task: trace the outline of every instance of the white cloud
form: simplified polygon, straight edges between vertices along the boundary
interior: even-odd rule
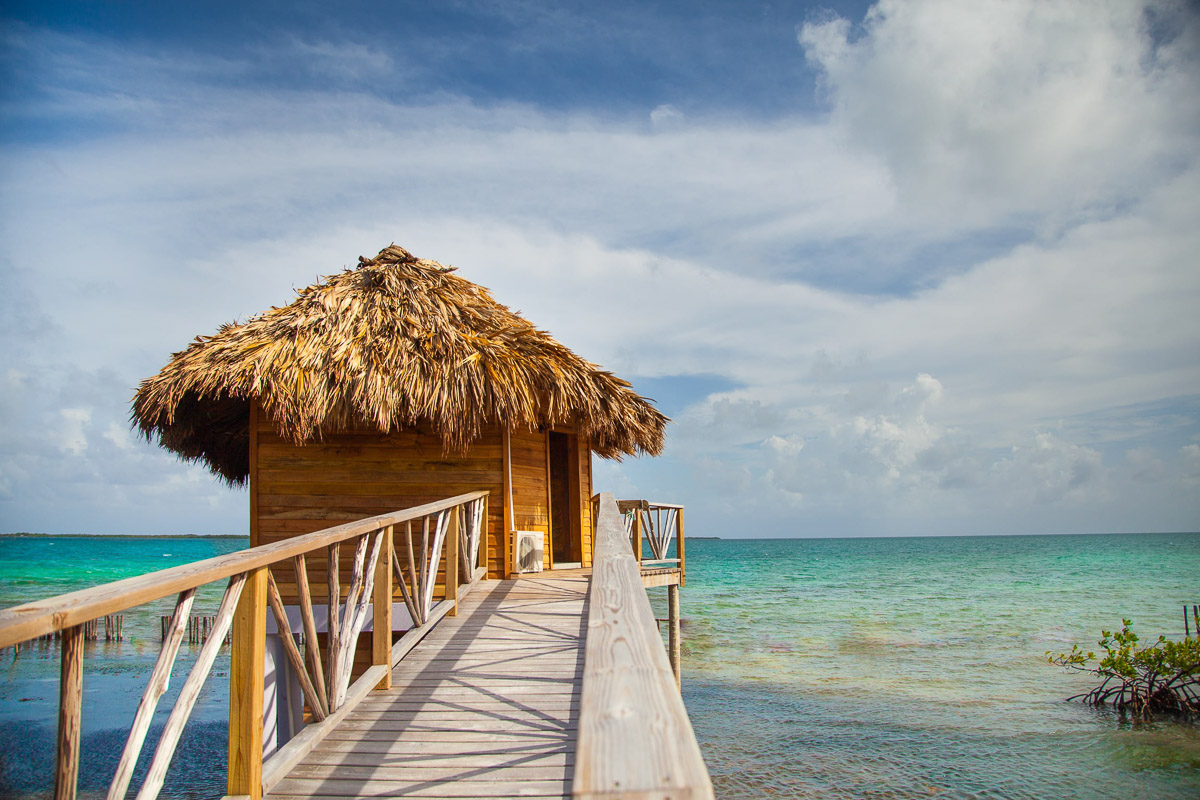
[[[1182,477],[1185,483],[1194,486],[1200,483],[1200,445],[1194,444],[1189,444],[1181,448],[1179,452],[1183,463]]]
[[[108,43],[21,31],[22,48],[49,63],[55,89],[24,115],[81,115],[67,91],[128,115],[103,138],[8,147],[1,156],[0,265],[5,271],[5,384],[0,483],[7,526],[32,527],[49,499],[29,487],[51,485],[68,496],[58,525],[84,526],[89,506],[120,520],[187,505],[214,531],[244,526],[244,498],[124,434],[132,388],[196,335],[290,298],[290,292],[394,240],[418,254],[451,263],[591,360],[630,375],[718,374],[738,388],[698,400],[677,417],[664,460],[599,468],[598,481],[699,506],[688,526],[729,525],[747,507],[766,524],[798,512],[850,531],[950,532],[984,516],[993,531],[1197,526],[1200,508],[1183,490],[1200,472],[1195,397],[1200,394],[1198,167],[1195,29],[1154,41],[1133,5],[979,4],[975,14],[956,4],[882,3],[859,31],[838,20],[803,27],[806,54],[825,71],[830,119],[730,120],[655,108],[650,125],[508,105],[482,107],[457,97],[406,105],[334,90],[278,94],[216,86],[209,77],[253,68],[244,61],[127,52]],[[392,69],[377,51],[292,42],[331,72]],[[911,270],[898,292],[884,292],[893,271]],[[1173,409],[1154,418],[1138,411],[1150,403]]]
[[[656,107],[650,114],[650,119],[652,127],[656,130],[662,130],[669,129],[682,123],[684,119],[684,114],[678,109],[672,105],[668,104],[663,104]]]
[[[1195,16],[1178,2],[1083,2],[1063,0],[955,2],[951,0],[882,0],[870,9],[859,32],[841,17],[804,25],[798,36],[809,60],[822,71],[836,126],[866,150],[884,155],[907,204],[929,225],[940,215],[947,225],[993,226],[1010,215],[1040,214],[1054,230],[1087,214],[1107,214],[1112,206],[1146,191],[1179,156],[1181,147],[1194,150],[1200,131],[1200,103],[1196,100],[1197,34]],[[1153,18],[1174,36],[1156,41],[1148,26]]]
[[[1090,490],[1105,477],[1101,454],[1095,450],[1063,441],[1051,433],[1037,433],[1031,445],[1013,445],[1011,456],[998,462],[993,468],[1015,502],[1055,503],[1061,501],[1081,503],[1094,496]]]
[[[87,448],[87,438],[85,434],[85,427],[91,422],[92,412],[90,408],[63,408],[60,413],[62,419],[61,440],[61,448],[66,451],[76,456],[82,455]]]

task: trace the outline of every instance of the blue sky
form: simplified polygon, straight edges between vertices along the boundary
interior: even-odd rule
[[[689,531],[714,535],[852,535],[1197,530],[1200,522],[1200,90],[1200,16],[1188,2],[887,1],[871,3],[342,3],[6,3],[0,19],[0,321],[6,346],[0,356],[0,529],[64,532],[244,532],[246,496],[135,438],[127,425],[132,389],[196,335],[290,299],[293,291],[393,242],[456,267],[575,350],[631,379],[675,418],[663,458],[597,464],[597,489],[689,504]]]

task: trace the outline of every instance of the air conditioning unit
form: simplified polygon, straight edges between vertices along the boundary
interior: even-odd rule
[[[545,533],[537,531],[514,531],[514,562],[513,571],[518,573],[539,572],[543,570],[543,564],[545,545]]]

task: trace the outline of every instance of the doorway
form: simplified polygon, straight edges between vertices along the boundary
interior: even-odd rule
[[[574,437],[568,434],[551,431],[548,435],[549,487],[550,495],[552,563],[556,567],[568,568],[580,566],[582,559],[579,524],[579,514],[573,499],[577,494],[572,488],[578,485],[576,471],[573,467]]]

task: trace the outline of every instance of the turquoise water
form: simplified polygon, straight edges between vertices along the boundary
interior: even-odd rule
[[[247,537],[142,538],[85,536],[65,537],[0,537],[0,607],[5,607],[247,548]],[[102,624],[99,641],[86,643],[79,795],[84,798],[103,797],[115,769],[143,690],[160,648],[160,616],[173,613],[175,596],[124,611],[124,642],[104,642]],[[52,643],[29,643],[16,652],[12,649],[0,650],[0,797],[51,797],[59,672],[58,646]],[[189,760],[171,767],[162,797],[210,798],[223,796],[227,741],[228,649],[217,658],[179,745],[179,752],[189,752]],[[140,785],[160,730],[199,651],[199,645],[183,644],[167,694],[162,698],[132,785]],[[215,614],[224,586],[213,584],[198,591],[192,614]]]
[[[720,798],[887,798],[1200,797],[1200,731],[1195,724],[1164,722],[1136,725],[1064,700],[1087,683],[1045,663],[1043,652],[1093,644],[1100,630],[1131,616],[1143,637],[1182,633],[1182,603],[1200,603],[1200,534],[1149,535],[688,541],[688,586],[682,591],[685,699]],[[239,549],[246,539],[128,539],[101,537],[0,538],[0,607]],[[83,796],[103,793],[158,646],[158,615],[170,613],[170,599],[127,614],[127,643],[91,643],[86,654]],[[55,647],[35,646],[0,653],[0,796],[49,796],[58,665]],[[218,797],[223,793],[226,662],[219,662],[187,738],[194,757],[171,773],[165,797]],[[212,587],[199,603],[215,610],[221,588]],[[650,590],[661,616],[665,616],[664,590]],[[183,680],[177,670],[164,710]],[[199,648],[183,648],[185,665]]]
[[[685,700],[720,797],[889,798],[1200,797],[1200,729],[1194,724],[1164,722],[1136,726],[1064,699],[1088,686],[1088,680],[1048,665],[1043,652],[1068,650],[1074,641],[1094,648],[1099,632],[1130,616],[1144,639],[1183,632],[1182,603],[1200,603],[1200,534],[694,541],[688,544],[688,582],[682,593]]]

